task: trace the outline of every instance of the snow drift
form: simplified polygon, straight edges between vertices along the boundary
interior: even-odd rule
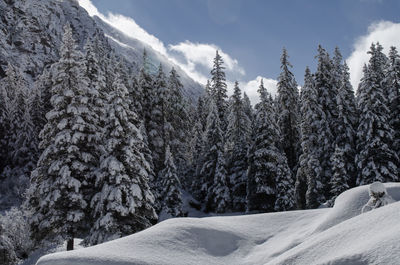
[[[38,261],[38,265],[57,265],[78,264],[83,265],[106,264],[308,264],[393,264],[400,261],[400,201],[361,215],[361,208],[368,200],[368,186],[362,186],[347,191],[338,197],[334,208],[313,210],[225,217],[191,218],[170,219],[139,233],[96,246],[69,252],[56,253],[45,256]],[[400,183],[389,183],[385,185],[389,193],[397,202],[400,198]]]

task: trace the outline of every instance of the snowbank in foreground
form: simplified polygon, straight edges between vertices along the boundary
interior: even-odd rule
[[[334,209],[325,209],[239,216],[199,218],[188,218],[170,219],[139,233],[93,247],[74,251],[57,253],[45,256],[38,261],[39,265],[66,265],[78,264],[83,265],[106,264],[204,264],[343,264],[392,264],[396,261],[400,262],[400,201],[364,214],[360,214],[362,206],[368,201],[368,187],[364,186],[350,190],[339,196]],[[386,184],[389,194],[396,200],[400,200],[400,184]]]

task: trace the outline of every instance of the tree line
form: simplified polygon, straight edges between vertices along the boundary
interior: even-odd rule
[[[338,195],[349,188],[377,181],[399,181],[399,120],[400,58],[394,46],[386,57],[379,43],[371,45],[369,62],[366,66],[356,96],[350,83],[349,70],[337,48],[332,57],[319,45],[317,57],[318,65],[315,74],[306,68],[303,86],[300,90],[292,72],[288,54],[284,48],[281,58],[281,72],[278,78],[277,94],[274,98],[266,89],[261,81],[258,91],[260,100],[253,108],[247,95],[241,92],[238,82],[235,83],[233,95],[228,97],[223,61],[217,50],[204,95],[193,103],[182,94],[183,86],[176,71],[171,69],[167,77],[161,65],[155,72],[150,70],[149,59],[144,51],[142,66],[138,74],[134,74],[124,59],[106,51],[96,35],[89,38],[82,52],[76,46],[71,27],[67,24],[60,50],[60,59],[44,70],[31,87],[18,68],[9,65],[0,86],[0,159],[1,188],[7,193],[0,196],[3,207],[12,206],[17,198],[30,213],[29,222],[36,245],[60,239],[69,241],[68,249],[73,248],[73,238],[78,235],[85,238],[86,245],[94,245],[142,230],[165,218],[185,216],[183,190],[189,191],[205,212],[265,212],[315,208],[324,203],[331,206]]]

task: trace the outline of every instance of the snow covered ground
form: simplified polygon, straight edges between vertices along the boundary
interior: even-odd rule
[[[93,247],[67,252],[54,253],[43,257],[38,261],[39,265],[54,265],[137,264],[186,264],[334,264],[400,264],[400,201],[387,206],[362,214],[361,213],[362,206],[368,201],[368,186],[361,186],[348,191],[339,196],[333,208],[264,214],[199,218],[184,218],[170,219],[139,233]],[[388,192],[396,201],[400,200],[400,183],[390,183],[386,185]]]

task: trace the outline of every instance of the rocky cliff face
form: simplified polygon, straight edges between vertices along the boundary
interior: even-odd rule
[[[75,37],[81,49],[87,38],[97,33],[101,36],[103,44],[108,51],[114,49],[116,53],[124,57],[131,65],[132,69],[138,70],[141,63],[141,56],[145,47],[153,65],[157,66],[161,62],[167,72],[174,66],[179,72],[185,89],[185,95],[195,99],[202,91],[202,86],[192,80],[180,69],[166,58],[139,40],[127,37],[116,29],[105,23],[97,17],[91,18],[85,10],[74,0],[0,0],[0,77],[4,77],[4,71],[8,63],[16,66],[26,74],[28,80],[35,80],[42,72],[45,67],[59,59],[58,53],[63,32],[63,26],[69,22],[74,31]]]

